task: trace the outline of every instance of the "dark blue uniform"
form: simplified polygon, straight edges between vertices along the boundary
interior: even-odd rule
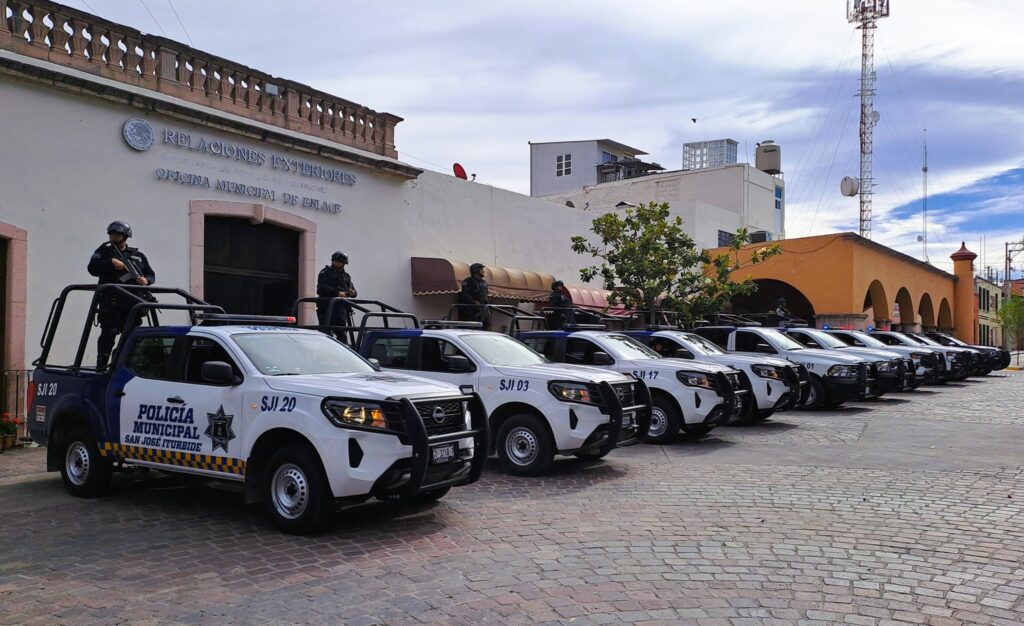
[[[574,312],[570,310],[564,310],[572,308],[572,303],[568,296],[559,289],[554,289],[549,296],[549,306],[555,310],[551,313],[550,320],[552,325],[552,329],[560,329],[567,323],[573,323],[575,320]]]
[[[458,300],[459,304],[473,306],[460,307],[460,319],[464,321],[474,321],[485,322],[484,305],[488,304],[488,285],[486,280],[476,278],[471,275],[462,281]]]
[[[319,272],[317,280],[317,297],[322,298],[330,298],[339,297],[339,292],[348,297],[357,297],[357,292],[350,276],[344,268],[338,268],[328,265]],[[327,322],[326,317],[329,303],[325,301],[317,303],[317,314],[320,325],[343,326],[351,325],[351,309],[343,300],[334,305],[333,319]]]
[[[136,248],[128,247],[119,251],[110,241],[100,245],[93,254],[87,266],[88,273],[99,278],[98,284],[122,284],[133,285],[137,284],[135,275],[129,269],[121,270],[115,268],[112,261],[118,259],[147,279],[149,285],[155,284],[155,274],[145,255]],[[119,298],[113,294],[108,293],[100,297],[97,316],[101,331],[97,343],[97,366],[103,368],[109,360],[117,336],[123,328],[134,302]],[[141,319],[135,319],[133,327],[141,324]]]

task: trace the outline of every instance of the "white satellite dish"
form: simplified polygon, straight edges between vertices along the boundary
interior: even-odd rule
[[[876,110],[871,112],[871,117],[873,124],[877,124],[880,119],[880,112]]]
[[[846,176],[841,181],[840,188],[842,195],[849,197],[856,196],[859,192],[860,181],[854,177]]]

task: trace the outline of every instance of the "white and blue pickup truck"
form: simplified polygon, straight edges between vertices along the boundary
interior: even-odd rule
[[[61,366],[47,360],[68,292],[110,290],[118,287],[84,285],[67,287],[54,304],[31,382],[29,432],[36,442],[47,447],[47,468],[60,473],[67,489],[75,496],[92,497],[107,491],[113,471],[135,466],[241,483],[248,502],[262,501],[275,524],[286,533],[316,532],[329,522],[338,505],[362,502],[370,498],[403,501],[430,501],[444,496],[450,488],[478,480],[487,454],[487,420],[480,397],[443,382],[384,372],[341,343],[319,332],[267,324],[293,320],[219,315],[216,308],[177,290],[150,289],[157,294],[173,291],[188,297],[191,304],[166,306],[137,299],[129,319],[170,308],[187,309],[193,325],[125,327],[112,364],[102,370],[81,365],[88,334],[87,325],[75,362]],[[122,298],[135,297],[122,287]]]
[[[364,332],[359,348],[364,357],[376,360],[384,369],[456,384],[466,392],[475,391],[483,402],[490,420],[494,449],[503,468],[510,473],[529,476],[541,474],[549,468],[556,454],[592,459],[602,458],[615,448],[637,443],[646,435],[651,411],[650,395],[644,383],[628,375],[592,367],[551,362],[519,341],[501,333],[480,330],[472,324],[453,322],[423,322],[424,327],[401,329],[373,328]]]
[[[585,329],[585,325],[572,325],[559,330],[527,331],[518,333],[516,338],[554,362],[590,365],[630,375],[645,383],[652,394],[652,414],[646,442],[661,444],[675,440],[681,431],[689,435],[699,436],[741,414],[746,404],[747,392],[742,386],[739,372],[731,367],[708,362],[704,363],[674,358],[665,358],[642,343],[622,333]]]

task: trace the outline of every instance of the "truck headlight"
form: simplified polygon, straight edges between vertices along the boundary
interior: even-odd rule
[[[827,376],[837,378],[847,378],[856,376],[852,367],[848,365],[834,365],[827,372]]]
[[[600,392],[598,387],[582,383],[553,381],[549,383],[548,387],[550,392],[559,400],[569,402],[575,402],[589,404],[600,404]]]
[[[678,371],[676,374],[678,380],[688,386],[709,389],[715,389],[716,385],[714,379],[703,373],[696,372]]]
[[[779,368],[767,365],[753,365],[751,368],[756,375],[763,378],[778,379],[784,379],[783,371]]]
[[[888,362],[881,361],[876,362],[877,372],[888,372],[890,369],[890,365]]]
[[[323,414],[337,427],[356,427],[386,430],[395,430],[395,424],[387,419],[384,407],[379,404],[337,399],[326,399],[322,405]]]
[[[920,361],[928,356],[928,353],[918,352],[912,352],[910,356],[915,361]]]

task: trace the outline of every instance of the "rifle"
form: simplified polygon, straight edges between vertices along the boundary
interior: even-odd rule
[[[115,254],[120,261],[124,264],[126,272],[118,277],[119,282],[125,284],[137,284],[137,279],[144,276],[141,271],[131,259],[130,257],[125,256],[117,245],[110,244],[113,249]],[[155,297],[147,291],[142,293],[140,297],[149,301],[156,301]]]

